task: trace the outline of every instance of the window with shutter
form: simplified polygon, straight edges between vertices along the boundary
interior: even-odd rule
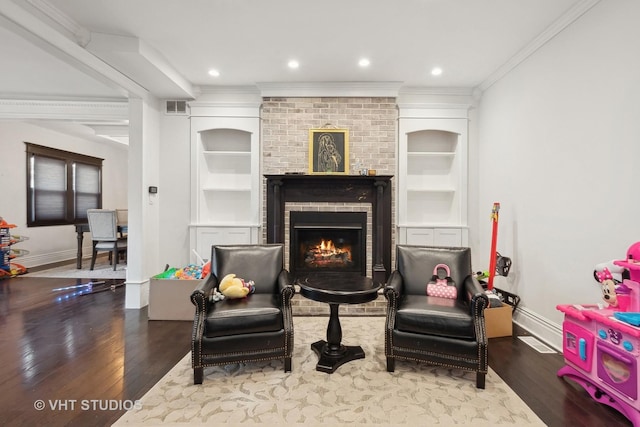
[[[87,222],[87,209],[102,208],[102,163],[103,159],[51,148],[26,142],[27,150],[27,226],[61,225]]]

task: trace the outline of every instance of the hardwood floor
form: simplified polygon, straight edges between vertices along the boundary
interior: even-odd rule
[[[489,365],[547,425],[552,427],[569,426],[575,427],[582,426],[596,427],[631,426],[631,422],[619,412],[605,405],[600,404],[591,399],[585,390],[574,382],[557,377],[557,372],[564,364],[564,359],[560,353],[550,354],[539,353],[517,338],[517,335],[528,335],[525,331],[514,325],[514,337],[494,338],[489,341]]]
[[[0,281],[0,395],[0,426],[38,425],[59,426],[107,426],[116,421],[135,400],[141,397],[190,350],[191,322],[167,321],[147,321],[147,310],[124,310],[124,287],[88,295],[63,297],[73,291],[51,291],[56,288],[89,282],[87,280],[30,278],[24,276]],[[571,382],[558,378],[555,373],[564,363],[560,354],[540,354],[515,337],[490,339],[489,355],[490,365],[548,426],[631,426],[630,422],[617,411],[593,401],[582,388]],[[46,409],[36,410],[37,400],[43,400]]]
[[[88,280],[17,277],[0,281],[0,326],[2,330],[0,341],[0,425],[96,426],[110,425],[125,412],[116,406],[125,405],[139,398],[148,390],[189,351],[192,322],[148,321],[146,310],[124,310],[125,287],[94,294],[63,298],[73,291],[52,292],[52,289],[88,282]],[[44,401],[46,408],[38,412],[34,407],[39,399]],[[52,409],[53,404],[63,405]],[[116,405],[115,411],[108,405]]]

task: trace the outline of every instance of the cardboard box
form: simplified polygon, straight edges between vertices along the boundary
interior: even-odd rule
[[[150,320],[186,320],[193,321],[195,313],[195,307],[191,302],[190,297],[193,291],[203,280],[197,280],[161,279],[151,278],[150,282],[149,299],[148,316]]]
[[[513,306],[504,303],[501,307],[488,308],[484,310],[486,330],[486,334],[488,338],[494,338],[499,337],[512,336],[513,332],[512,319],[512,314]]]

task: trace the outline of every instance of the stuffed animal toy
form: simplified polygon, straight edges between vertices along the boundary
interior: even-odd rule
[[[224,300],[225,296],[221,293],[219,292],[217,288],[214,288],[211,293],[210,296],[210,301],[214,303],[220,301]]]
[[[255,286],[253,281],[246,281],[243,279],[239,278],[234,274],[228,274],[220,281],[219,290],[226,298],[233,299],[238,299],[246,297],[249,294],[255,292]]]

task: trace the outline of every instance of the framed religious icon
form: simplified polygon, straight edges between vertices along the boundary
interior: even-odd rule
[[[309,134],[309,174],[349,174],[349,136],[348,129],[310,129]]]

